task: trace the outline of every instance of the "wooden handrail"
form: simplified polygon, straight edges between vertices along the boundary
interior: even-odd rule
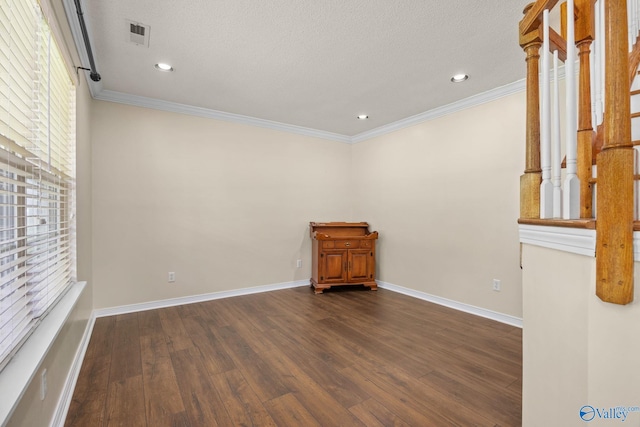
[[[557,4],[558,0],[539,0],[529,5],[525,9],[525,16],[519,24],[520,34],[526,34],[540,27],[542,23],[542,15],[544,10],[553,8]]]
[[[549,32],[549,36],[550,50],[552,51],[557,50],[559,59],[564,62],[567,58],[567,46],[565,38],[550,27]]]

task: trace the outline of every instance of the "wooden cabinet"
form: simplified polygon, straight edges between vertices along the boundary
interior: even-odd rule
[[[320,293],[334,286],[361,284],[374,290],[378,290],[375,280],[375,243],[378,236],[377,231],[369,232],[367,222],[352,223],[342,222],[334,222],[322,223],[310,222],[310,229],[312,244],[312,274],[311,283],[316,294]]]

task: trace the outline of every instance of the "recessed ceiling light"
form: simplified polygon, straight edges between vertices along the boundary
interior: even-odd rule
[[[162,71],[170,72],[174,70],[172,66],[166,63],[157,63],[156,65],[155,63],[155,68]]]
[[[357,118],[360,120],[365,120],[369,118],[369,116],[365,114],[362,114],[357,116]]]
[[[457,74],[451,77],[451,82],[458,83],[465,81],[470,77],[466,74]]]

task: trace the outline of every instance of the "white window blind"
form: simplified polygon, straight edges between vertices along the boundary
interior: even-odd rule
[[[0,0],[0,369],[9,362],[10,357],[74,280],[75,268],[73,221],[74,212],[75,140],[75,89],[55,40],[36,0]]]

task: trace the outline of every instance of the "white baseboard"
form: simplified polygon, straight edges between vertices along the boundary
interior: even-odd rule
[[[245,288],[234,290],[216,292],[198,295],[174,298],[135,304],[119,306],[94,310],[94,314],[96,318],[137,312],[201,302],[232,297],[297,287],[310,286],[310,280],[302,280]]]
[[[95,323],[96,318],[93,311],[88,321],[84,333],[68,374],[51,423],[49,427],[63,427],[66,419],[77,381],[88,346]]]
[[[493,320],[516,327],[523,328],[523,319],[486,309],[451,300],[408,288],[381,281],[377,281],[379,287],[430,302],[475,315]]]

